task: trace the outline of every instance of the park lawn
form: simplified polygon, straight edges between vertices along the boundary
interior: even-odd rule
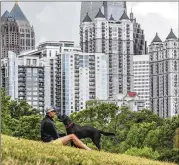
[[[101,152],[95,150],[89,151],[84,150],[60,145],[58,146],[54,144],[46,143],[39,142],[25,139],[20,139],[4,135],[1,135],[1,161],[2,165],[175,165],[174,163],[160,162],[138,157],[131,156],[122,154],[117,154],[109,153],[101,151]]]

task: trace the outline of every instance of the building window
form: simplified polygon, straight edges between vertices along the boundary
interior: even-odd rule
[[[33,87],[33,90],[37,90],[37,87]]]
[[[33,102],[33,105],[37,105],[37,102]]]
[[[37,59],[33,59],[33,66],[36,66],[37,64]]]
[[[37,95],[37,92],[33,92],[33,95]]]
[[[33,100],[37,100],[37,97],[33,97]]]
[[[27,97],[27,100],[31,100],[31,97]]]
[[[30,46],[30,39],[27,39],[26,42],[26,46]]]
[[[27,59],[26,61],[26,65],[30,66],[31,62],[31,59]]]

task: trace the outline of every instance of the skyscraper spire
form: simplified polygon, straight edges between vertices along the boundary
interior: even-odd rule
[[[95,18],[105,18],[104,14],[102,13],[100,7],[99,10]]]
[[[130,19],[133,20],[133,16],[132,9],[131,7]]]
[[[18,1],[15,1],[14,7],[12,9],[10,13],[17,21],[25,21],[29,22],[24,14],[18,4]]]
[[[84,22],[91,22],[92,21],[88,14],[88,11],[83,21]]]
[[[169,34],[166,39],[177,39],[177,38],[173,32],[172,27],[171,30]]]
[[[152,41],[152,43],[155,42],[162,42],[162,41],[159,37],[157,32],[156,35]]]
[[[128,18],[126,11],[124,9],[124,12],[120,19],[121,20],[126,19],[124,20],[129,20],[129,16]]]

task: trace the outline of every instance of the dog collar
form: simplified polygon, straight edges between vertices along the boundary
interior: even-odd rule
[[[70,123],[66,126],[66,128],[70,128],[74,123],[72,122]]]

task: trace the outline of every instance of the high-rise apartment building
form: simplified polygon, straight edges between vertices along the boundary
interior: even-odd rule
[[[133,91],[133,24],[130,20],[125,11],[122,15],[119,21],[115,21],[112,14],[108,21],[100,9],[99,10],[93,21],[87,13],[85,18],[80,26],[80,43],[82,52],[89,53],[105,53],[109,60],[108,67],[109,65],[109,70],[108,74],[109,78],[109,98],[111,98],[115,95],[119,93],[126,93],[129,91]]]
[[[35,108],[36,108],[42,111],[44,110],[44,68],[41,66],[39,66],[39,59],[36,57],[27,57],[29,58],[24,57],[18,58],[16,54],[10,51],[8,53],[8,58],[4,59],[3,58],[4,66],[2,70],[4,76],[2,77],[7,94],[13,99],[27,100],[27,102]]]
[[[113,17],[116,21],[120,19],[125,9],[126,12],[126,2],[124,1],[90,1],[92,2],[89,1],[85,2],[81,2],[81,9],[80,20],[80,24],[82,23],[86,15],[86,13],[88,13],[90,18],[93,20],[98,12],[100,8],[104,14],[104,15],[107,20],[110,19],[111,13],[113,16]]]
[[[62,112],[68,114],[68,115],[73,112],[85,109],[86,105],[86,101],[96,98],[101,99],[107,99],[108,97],[108,58],[105,54],[99,53],[82,53],[79,48],[73,48],[73,50],[71,51],[66,51],[62,50],[61,54],[58,56],[57,61],[57,68],[60,72],[59,79],[60,77],[61,82],[57,83],[58,90],[57,88],[57,90],[61,92],[58,96],[61,101],[61,108]]]
[[[10,13],[15,19],[19,27],[20,39],[20,43],[21,51],[33,49],[35,48],[35,34],[33,26],[30,25],[30,23],[22,11],[17,2],[16,2]]]
[[[7,57],[9,49],[10,50],[14,52],[14,53],[19,54],[20,52],[20,37],[19,28],[17,23],[12,15],[7,11],[2,15],[1,20],[1,41],[2,47],[1,54],[1,58],[3,58]]]
[[[8,51],[12,51],[17,54],[25,50],[30,50],[35,48],[35,34],[33,26],[31,26],[29,21],[27,19],[19,6],[17,2],[15,2],[14,6],[11,11],[12,12],[5,11],[1,18],[2,22],[1,28],[2,38],[1,36],[2,48],[2,58],[7,57]]]
[[[142,99],[145,103],[145,108],[150,109],[150,93],[149,76],[149,55],[137,55],[133,56],[133,65],[134,83],[134,90],[140,98],[141,101]]]
[[[56,42],[48,41],[40,44],[36,49],[24,52],[17,56],[15,53],[9,51],[9,55],[8,58],[0,60],[3,62],[3,73],[4,77],[2,77],[4,84],[7,84],[7,94],[13,97],[11,99],[16,99],[27,100],[27,102],[35,108],[39,109],[43,112],[44,108],[49,105],[54,105],[60,108],[63,113],[70,114],[73,112],[85,109],[87,100],[96,98],[106,100],[108,97],[108,56],[103,53],[82,53],[80,49],[75,47],[73,42],[62,41],[60,42]]]
[[[164,118],[169,117],[171,117],[177,114],[179,114],[179,41],[171,29],[171,30],[165,41],[163,43],[157,34],[149,46],[149,50],[150,80],[150,98],[151,108],[155,114],[159,115],[159,116]]]
[[[132,11],[131,10],[130,17],[131,22],[133,22],[133,32],[134,48],[134,55],[142,55],[147,54],[148,49],[147,48],[147,41],[145,41],[145,39],[144,30],[142,30],[140,25],[141,24],[137,23],[136,18],[134,18],[134,15]]]

